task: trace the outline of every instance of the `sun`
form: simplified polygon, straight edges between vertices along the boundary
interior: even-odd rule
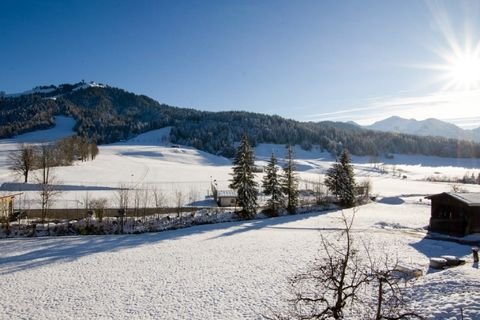
[[[446,77],[449,81],[448,86],[455,89],[462,89],[467,90],[480,88],[480,57],[479,53],[466,51],[464,52],[460,52],[451,57],[447,60],[448,64],[446,66]]]

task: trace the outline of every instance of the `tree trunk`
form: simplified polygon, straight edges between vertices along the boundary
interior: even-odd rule
[[[381,309],[382,311],[383,292],[383,279],[381,278],[379,279],[378,296],[377,305],[376,320],[381,320],[382,318],[382,314]]]

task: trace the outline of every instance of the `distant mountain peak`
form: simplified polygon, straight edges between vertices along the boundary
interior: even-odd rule
[[[448,138],[464,140],[480,141],[480,130],[465,130],[453,124],[434,118],[430,118],[423,120],[407,119],[397,116],[393,116],[376,122],[371,125],[364,127],[373,130],[388,132],[392,132],[426,136],[438,136]]]

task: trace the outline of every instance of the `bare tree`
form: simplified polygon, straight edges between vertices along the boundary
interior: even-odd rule
[[[360,198],[359,200],[363,203],[365,203],[369,201],[370,196],[372,189],[372,184],[370,180],[370,179],[367,178],[359,182],[357,186],[362,190],[362,194],[358,194],[356,195],[361,197]]]
[[[116,191],[116,196],[118,203],[119,210],[120,209],[124,209],[126,214],[126,212],[129,206],[130,196],[131,190],[129,186],[125,184],[120,184],[117,190]]]
[[[143,185],[141,189],[142,191],[140,195],[140,202],[142,209],[142,216],[144,220],[147,212],[147,208],[149,207],[150,197],[150,191],[148,185]]]
[[[289,280],[293,291],[293,297],[290,301],[290,309],[285,313],[271,312],[274,316],[264,315],[266,319],[344,319],[348,309],[348,315],[360,319],[390,320],[399,319],[423,319],[420,315],[408,309],[407,302],[399,285],[400,280],[405,278],[399,277],[399,268],[389,260],[388,256],[378,264],[368,254],[368,250],[365,250],[369,258],[366,262],[354,244],[352,233],[352,226],[355,214],[355,210],[352,218],[348,218],[342,213],[343,228],[338,242],[333,242],[322,237],[322,249],[324,256],[316,259],[312,267],[296,275]],[[364,292],[369,292],[365,297]]]
[[[328,189],[326,188],[324,188],[323,181],[321,177],[318,177],[318,181],[314,182],[313,187],[314,192],[315,196],[315,200],[316,204],[320,205],[321,204],[325,204],[327,201],[327,193]]]
[[[364,319],[380,320],[425,319],[412,309],[408,307],[408,301],[404,294],[407,282],[412,279],[412,275],[398,264],[398,259],[392,259],[390,254],[386,254],[380,261],[375,261],[370,252],[372,251],[366,248],[365,253],[369,261],[368,285],[370,286],[370,293],[377,292],[369,297],[365,297],[365,302],[371,300],[371,304],[365,303],[366,310],[367,314]],[[404,284],[403,288],[399,284]]]
[[[344,225],[341,237],[342,243],[335,243],[328,240],[322,236],[322,248],[327,257],[323,258],[317,258],[312,268],[293,277],[290,281],[295,296],[292,301],[292,315],[294,319],[342,319],[344,316],[344,310],[348,303],[353,304],[357,302],[357,293],[368,279],[361,267],[358,252],[354,247],[351,231],[353,222],[353,217],[349,220],[344,214],[342,220]]]
[[[21,144],[18,150],[12,153],[8,156],[10,163],[10,170],[24,177],[24,183],[28,182],[29,175],[31,171],[35,169],[35,150],[34,146],[26,144]]]
[[[135,218],[138,218],[138,216],[142,195],[142,191],[140,188],[136,187],[135,188],[133,192],[133,207]]]
[[[106,205],[107,207],[108,199],[106,198],[97,198],[89,201],[89,207],[94,210],[95,216],[98,220],[101,223],[103,219],[105,211]]]
[[[157,214],[159,214],[160,209],[164,207],[166,202],[166,197],[162,190],[157,187],[159,186],[154,186],[152,190],[154,202],[154,205],[157,210]]]
[[[43,144],[39,148],[37,159],[37,164],[36,166],[40,169],[36,177],[39,187],[39,193],[41,204],[41,220],[43,224],[47,216],[48,211],[54,199],[61,191],[58,187],[59,183],[53,173],[54,157],[54,151],[51,145]]]
[[[116,192],[116,196],[118,203],[119,212],[120,220],[120,228],[119,232],[123,234],[124,230],[124,219],[127,214],[128,209],[129,205],[130,197],[131,190],[129,186],[125,184],[120,184]]]
[[[175,206],[177,214],[177,217],[180,217],[182,206],[183,208],[184,200],[184,195],[182,191],[178,189],[176,189],[174,194],[175,198]]]
[[[87,190],[84,196],[83,202],[85,206],[85,212],[87,212],[90,208],[90,204],[91,204],[90,202],[89,193]]]

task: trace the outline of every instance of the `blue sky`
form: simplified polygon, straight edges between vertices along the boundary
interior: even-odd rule
[[[480,97],[477,78],[470,75],[468,88],[459,86],[452,78],[450,67],[455,46],[460,52],[478,44],[480,31],[475,22],[480,20],[480,3],[473,1],[294,1],[141,1],[102,1],[1,0],[0,7],[0,90],[11,93],[24,91],[38,85],[95,80],[148,96],[168,104],[205,110],[245,110],[279,115],[304,121],[333,120],[345,121],[352,120],[365,124],[393,115],[422,119],[430,117],[445,119],[466,127],[480,123],[476,110]]]

